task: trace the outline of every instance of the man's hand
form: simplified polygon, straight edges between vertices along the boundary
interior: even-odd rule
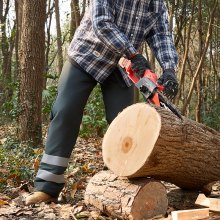
[[[150,66],[148,62],[144,57],[144,56],[140,54],[138,54],[134,55],[131,59],[131,68],[135,73],[135,74],[138,78],[142,78],[146,69],[150,69]]]
[[[161,77],[157,80],[157,83],[164,86],[164,88],[165,88],[163,92],[168,98],[173,99],[177,95],[178,91],[178,84],[177,79],[175,73],[176,72],[172,69],[165,69]]]

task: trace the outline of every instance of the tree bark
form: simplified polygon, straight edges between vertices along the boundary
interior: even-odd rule
[[[63,60],[62,43],[62,35],[60,23],[60,19],[59,6],[59,0],[54,0],[55,10],[56,25],[57,33],[57,47],[58,51],[57,55],[58,63],[58,73],[60,76],[63,66]]]
[[[20,95],[19,99],[20,111],[19,119],[20,131],[20,141],[26,141],[30,142],[35,146],[42,146],[42,121],[41,117],[42,97],[42,89],[43,75],[45,68],[45,34],[44,27],[45,29],[46,6],[46,0],[24,0],[23,3],[22,21],[21,40],[19,48],[20,76]]]
[[[193,209],[198,208],[195,204],[195,202],[199,194],[199,192],[197,191],[187,190],[183,190],[179,188],[176,188],[167,193],[168,201],[168,206],[174,208],[172,209],[178,210]]]
[[[123,112],[119,114],[109,127],[103,139],[103,158],[105,163],[116,175],[130,177],[128,178],[149,176],[161,180],[167,181],[185,189],[201,189],[206,185],[215,181],[220,180],[220,153],[219,149],[220,143],[220,133],[210,128],[184,117],[182,121],[171,112],[165,109],[161,108],[156,109],[144,103],[139,103],[126,108]]]
[[[80,16],[79,5],[79,1],[77,0],[71,0],[71,13],[70,28],[70,40],[71,42],[74,35],[75,31],[79,25],[80,23]]]
[[[15,48],[16,64],[16,78],[19,79],[20,77],[20,69],[19,52],[20,48],[19,48],[21,44],[20,45],[21,39],[22,22],[23,3],[23,0],[18,0],[20,1],[15,0],[15,4],[16,18],[16,26],[17,24],[16,31],[16,37]]]
[[[107,214],[118,219],[130,219],[139,220],[148,219],[158,215],[163,215],[166,213],[168,206],[168,201],[166,195],[166,190],[163,184],[157,181],[149,179],[144,179],[140,178],[135,180],[130,181],[126,178],[122,178],[118,177],[114,174],[109,171],[101,171],[92,178],[89,183],[86,189],[85,196],[85,200],[86,204],[94,205],[96,207]]]

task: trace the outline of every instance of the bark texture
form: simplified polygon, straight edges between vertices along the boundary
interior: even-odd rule
[[[85,202],[96,207],[107,214],[118,219],[127,219],[140,220],[152,218],[158,215],[163,215],[167,212],[168,202],[164,185],[157,181],[145,178],[146,179],[141,178],[130,181],[126,178],[118,177],[114,174],[109,171],[102,171],[95,175],[90,181],[86,189],[85,198]]]
[[[20,94],[19,98],[20,110],[19,108],[20,140],[23,141],[30,141],[36,146],[42,146],[42,130],[41,126],[42,122],[41,116],[42,100],[42,88],[43,76],[45,68],[45,34],[44,27],[45,29],[46,7],[46,0],[40,0],[36,1],[30,0],[24,0],[22,10],[22,27],[20,39],[19,53],[20,81]]]
[[[206,185],[215,181],[220,180],[220,133],[204,125],[188,119],[184,117],[182,121],[176,117],[173,113],[165,109],[159,108],[155,109],[144,103],[139,103],[129,107],[117,116],[108,129],[103,140],[103,158],[108,168],[118,175],[122,176],[126,176],[130,178],[149,176],[153,178],[170,182],[184,189],[201,189]]]

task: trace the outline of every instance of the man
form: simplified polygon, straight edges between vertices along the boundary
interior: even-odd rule
[[[92,0],[89,8],[76,32],[69,48],[69,59],[65,64],[59,81],[58,90],[58,95],[52,109],[52,118],[48,133],[46,148],[35,181],[35,185],[36,191],[26,199],[26,205],[33,204],[43,201],[46,202],[56,199],[64,186],[64,176],[63,174],[67,167],[69,159],[77,138],[84,108],[88,98],[93,88],[100,82],[106,111],[106,118],[109,124],[125,107],[133,104],[133,86],[126,74],[120,72],[117,68],[118,61],[123,56],[131,60],[132,68],[136,73],[138,77],[142,77],[145,70],[150,68],[148,62],[138,51],[145,40],[153,51],[163,70],[163,73],[158,82],[165,85],[169,80],[169,86],[168,90],[171,96],[176,95],[178,85],[175,74],[175,70],[177,63],[177,55],[169,29],[167,15],[167,11],[163,0]]]

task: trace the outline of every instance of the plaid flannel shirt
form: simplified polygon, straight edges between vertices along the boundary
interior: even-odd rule
[[[175,69],[177,64],[178,58],[173,42],[172,36],[169,29],[167,10],[163,0],[92,0],[90,6],[84,16],[79,27],[76,31],[73,39],[69,47],[68,54],[69,58],[77,62],[81,67],[95,78],[98,82],[102,83],[116,67],[121,56],[129,57],[131,55],[138,52],[143,42],[147,41],[148,44],[154,53],[163,70],[171,68]],[[128,79],[127,75],[122,73],[124,79],[127,85],[130,86],[132,82]]]

